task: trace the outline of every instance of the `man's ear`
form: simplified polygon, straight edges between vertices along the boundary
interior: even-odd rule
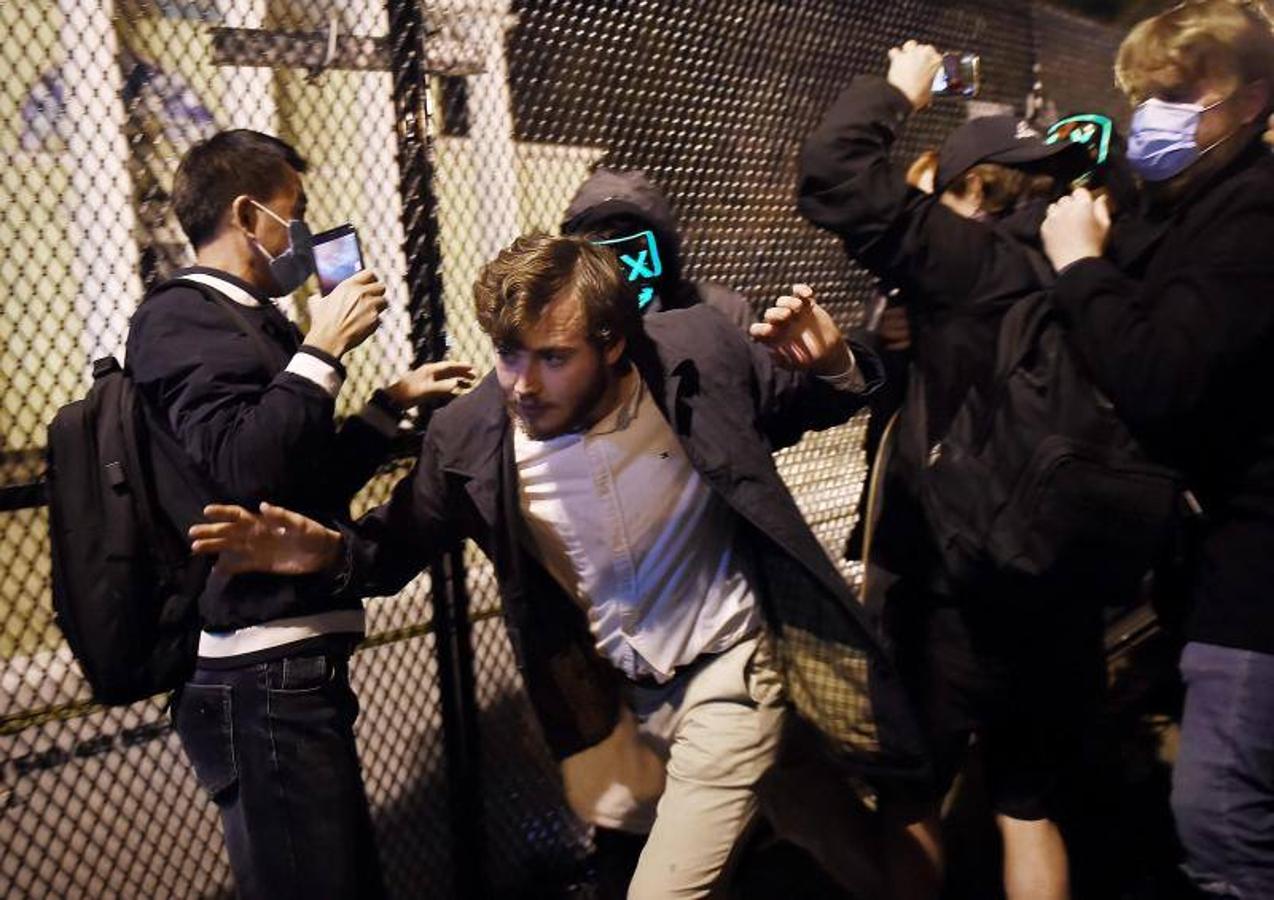
[[[260,213],[247,195],[237,195],[231,203],[229,214],[229,225],[244,231],[249,235],[254,235],[258,217]]]
[[[626,338],[620,336],[606,345],[603,349],[603,355],[606,365],[613,366],[620,360],[626,347]]]
[[[1236,97],[1243,124],[1250,124],[1264,117],[1270,103],[1270,84],[1262,79],[1242,85],[1238,88]]]

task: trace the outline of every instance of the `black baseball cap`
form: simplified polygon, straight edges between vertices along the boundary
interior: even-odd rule
[[[940,193],[947,188],[960,176],[974,166],[983,163],[994,163],[1010,166],[1051,169],[1062,175],[1072,173],[1076,178],[1092,164],[1082,145],[1069,142],[1046,143],[1044,137],[1028,124],[1010,115],[991,115],[972,119],[964,123],[949,135],[940,148],[934,189]]]

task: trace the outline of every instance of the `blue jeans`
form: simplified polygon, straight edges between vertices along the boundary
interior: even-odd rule
[[[175,726],[201,785],[216,803],[223,823],[226,847],[241,898],[315,898],[380,897],[384,890],[353,731],[359,704],[349,685],[347,653],[291,657],[231,670],[197,669],[173,705]]]
[[[1187,644],[1180,663],[1187,690],[1179,751],[1173,778],[1172,804],[1179,834],[1186,851],[1186,871],[1201,890],[1210,895],[1243,898],[1274,898],[1274,654],[1193,642]]]

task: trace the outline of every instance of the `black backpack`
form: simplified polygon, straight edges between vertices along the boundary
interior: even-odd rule
[[[191,509],[180,523],[159,506],[156,487],[158,471],[168,469],[168,477],[185,477],[191,484],[191,507],[200,505],[201,481],[176,442],[163,428],[153,427],[152,416],[127,373],[112,356],[94,361],[93,383],[86,397],[60,408],[48,430],[48,489],[52,559],[53,605],[57,621],[98,702],[123,705],[179,686],[193,669],[199,632],[197,602],[209,569],[207,561],[189,555],[184,531],[199,513]]]
[[[199,631],[198,600],[211,566],[209,560],[191,556],[185,532],[218,494],[113,356],[94,361],[92,386],[85,398],[60,407],[49,427],[47,488],[50,511],[53,602],[56,619],[98,702],[121,706],[178,687],[194,668]],[[264,340],[227,298],[200,284],[182,281],[222,309],[254,343],[269,366],[278,362]]]
[[[1046,292],[1015,303],[1001,322],[994,379],[986,394],[970,391],[943,440],[923,452],[919,494],[947,575],[958,585],[979,585],[989,577],[1017,576],[1120,591],[1132,590],[1167,549],[1174,536],[1183,493],[1179,473],[1151,460],[1086,373]]]

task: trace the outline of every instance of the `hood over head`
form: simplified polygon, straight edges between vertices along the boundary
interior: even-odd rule
[[[681,282],[681,243],[676,220],[667,196],[643,171],[621,171],[599,167],[579,188],[567,208],[560,228],[563,234],[590,234],[606,238],[621,237],[642,230],[650,230],[655,235],[663,267],[660,294],[668,293],[668,288]]]

